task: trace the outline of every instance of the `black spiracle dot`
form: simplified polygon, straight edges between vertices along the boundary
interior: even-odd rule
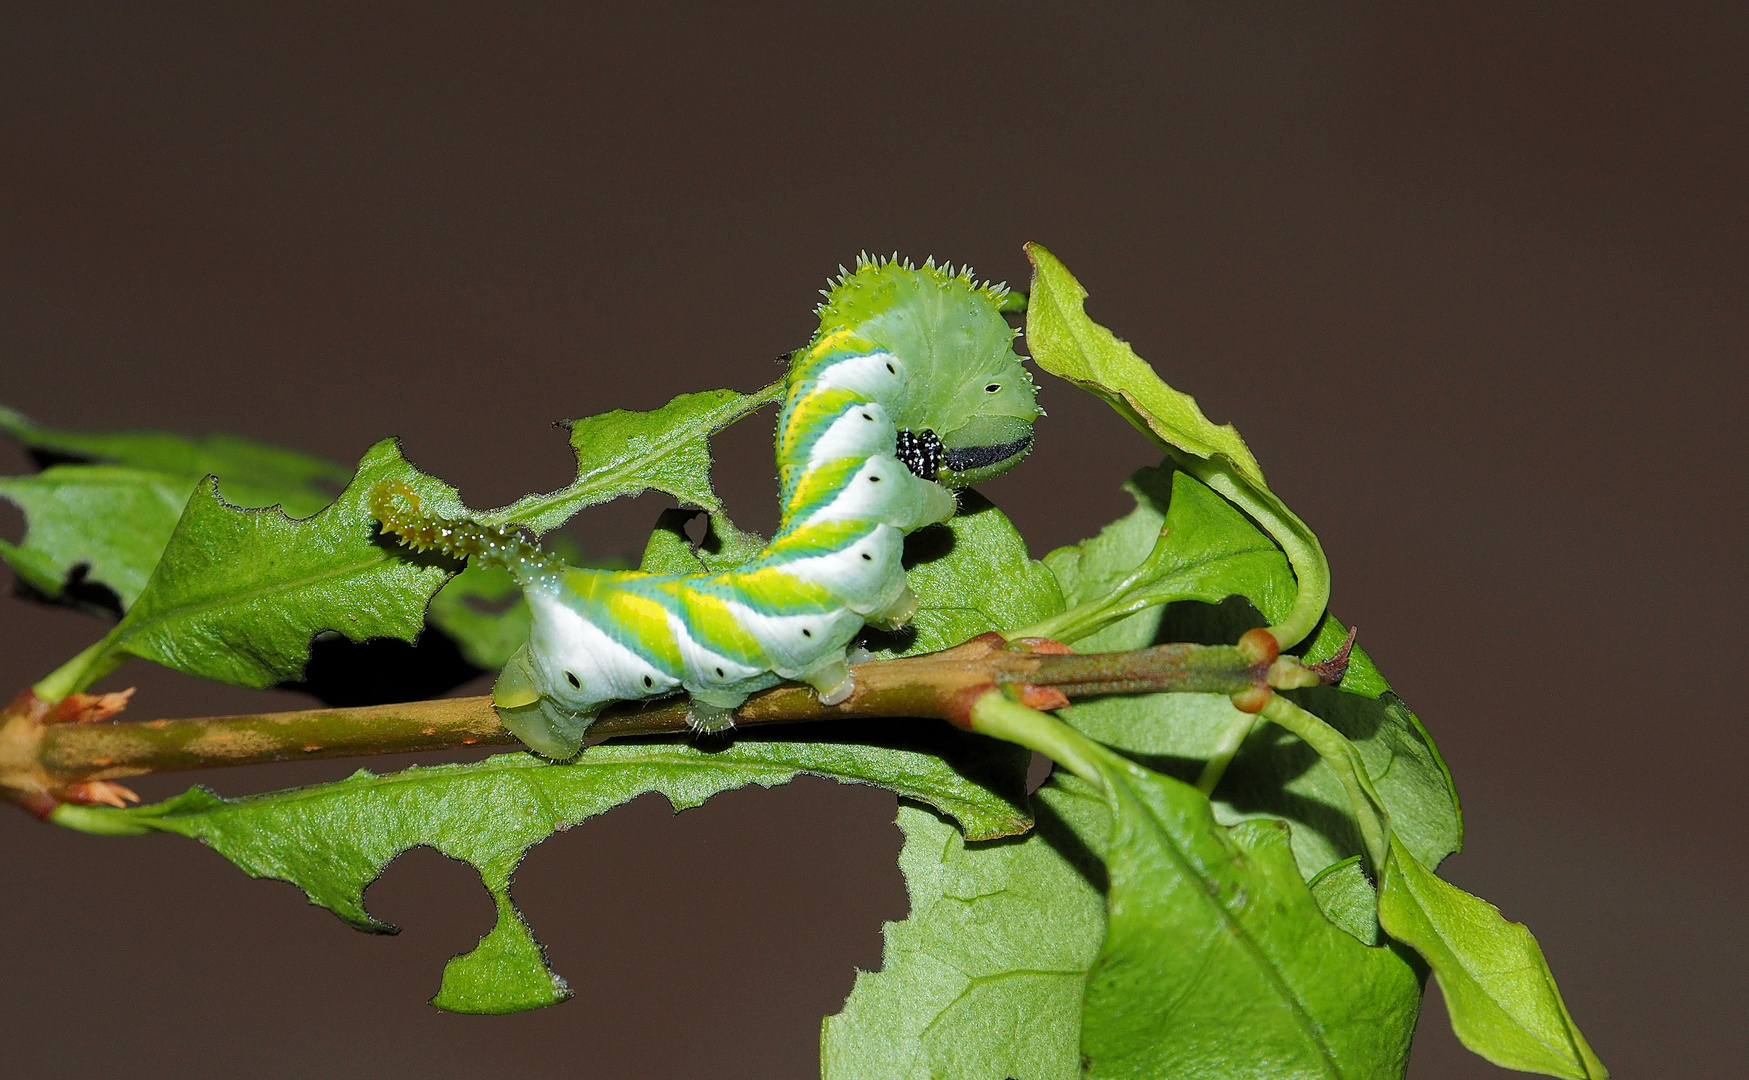
[[[868,478],[870,483],[880,482],[881,477],[877,475],[872,475]]]
[[[865,561],[873,561],[873,556],[867,552],[861,553],[861,558]]]
[[[581,685],[580,679],[574,672],[566,671],[565,676],[570,685],[574,688],[580,689]]]
[[[723,668],[719,667],[714,669],[716,674],[719,678],[726,677],[726,674]]]
[[[647,688],[652,688],[654,684],[654,679],[649,675],[647,674],[643,676],[643,685]]]
[[[801,632],[804,637],[808,638],[812,638],[813,636],[811,629],[804,628]]]
[[[999,383],[986,384],[985,391],[991,393],[997,393],[1001,388]]]

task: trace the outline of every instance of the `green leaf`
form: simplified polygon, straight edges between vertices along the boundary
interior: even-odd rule
[[[976,491],[960,492],[960,512],[947,523],[913,533],[905,544],[909,586],[919,601],[910,629],[898,635],[873,634],[869,640],[877,657],[906,656],[948,648],[981,634],[1038,621],[1063,609],[1063,598],[1054,576],[1044,564],[1030,558],[1023,538],[1004,514]]]
[[[116,605],[69,586],[98,585],[113,592],[123,612],[139,595],[200,478],[218,474],[224,499],[236,506],[259,507],[281,504],[293,515],[311,515],[327,505],[346,478],[344,468],[313,456],[223,435],[196,438],[149,432],[87,433],[43,428],[0,406],[0,427],[32,449],[51,456],[95,459],[113,464],[57,464],[35,475],[0,477],[0,495],[24,509],[29,529],[20,545],[0,540],[0,558],[45,598],[66,600],[102,610]]]
[[[491,671],[502,667],[529,636],[532,618],[520,587],[505,568],[471,564],[435,594],[427,613],[428,622],[453,638],[467,661],[479,669]],[[628,568],[623,558],[585,559],[581,549],[564,537],[549,537],[544,545],[572,566],[612,569]]]
[[[1106,400],[1144,434],[1202,458],[1225,457],[1249,482],[1267,490],[1261,469],[1234,427],[1210,423],[1192,397],[1171,388],[1123,341],[1085,315],[1086,291],[1055,255],[1036,243],[1025,245],[1035,271],[1027,308],[1026,341],[1035,363],[1046,371],[1073,382]]]
[[[1037,244],[1026,247],[1035,267],[1034,286],[1028,310],[1027,339],[1035,362],[1043,369],[1067,379],[1103,398],[1131,423],[1168,450],[1184,468],[1250,514],[1283,549],[1293,567],[1296,580],[1295,600],[1269,629],[1284,650],[1301,642],[1323,617],[1330,593],[1330,566],[1314,533],[1267,486],[1259,466],[1233,427],[1212,425],[1202,414],[1192,398],[1171,388],[1125,343],[1084,314],[1086,292],[1055,257]]]
[[[1282,821],[1249,821],[1229,829],[1216,823],[1208,801],[1193,788],[1112,755],[1102,768],[1112,823],[1110,838],[1097,846],[1109,872],[1109,927],[1104,945],[1087,982],[1082,1035],[1088,1077],[1261,1078],[1383,1078],[1403,1075],[1420,1000],[1420,977],[1402,957],[1387,947],[1369,948],[1326,919],[1300,875]]]
[[[475,951],[450,961],[435,1005],[460,1012],[507,1012],[554,1003],[569,995],[562,981],[547,971],[541,952],[508,898],[512,873],[529,849],[547,836],[649,791],[662,792],[678,810],[698,805],[715,793],[751,784],[771,787],[803,774],[879,785],[940,808],[976,837],[1012,834],[1028,828],[1021,788],[999,792],[1007,759],[993,756],[990,742],[934,725],[882,725],[878,743],[871,726],[848,727],[839,739],[800,743],[743,735],[720,749],[704,750],[680,741],[590,746],[568,764],[551,764],[527,754],[501,754],[473,764],[413,768],[381,777],[362,770],[344,781],[228,801],[199,788],[160,804],[125,810],[68,806],[56,811],[56,822],[89,831],[119,834],[164,831],[198,839],[255,877],[288,880],[360,930],[393,932],[364,909],[363,891],[400,852],[423,844],[476,867],[498,905],[499,921]]]
[[[71,584],[98,584],[114,592],[124,612],[145,586],[200,478],[106,465],[55,465],[38,474],[0,477],[0,495],[24,509],[29,529],[19,546],[0,540],[0,557],[45,597],[59,600]],[[266,507],[281,501],[282,493],[229,482],[221,490],[226,501],[241,507]],[[309,513],[329,501],[324,497]]]
[[[1381,934],[1377,911],[1378,899],[1377,891],[1366,876],[1360,856],[1354,856],[1326,868],[1309,881],[1308,885],[1319,907],[1332,922],[1366,945],[1380,944]]]
[[[91,582],[112,589],[124,610],[139,596],[197,482],[193,479],[109,465],[58,465],[34,475],[0,477],[0,495],[24,509],[29,527],[19,546],[0,540],[0,555],[23,580],[47,598],[62,598],[69,585]],[[86,568],[82,576],[74,577],[78,567]]]
[[[11,409],[0,406],[0,429],[30,449],[55,456],[108,463],[187,479],[189,491],[201,476],[216,475],[228,500],[237,505],[264,506],[280,503],[293,515],[309,515],[324,507],[348,480],[348,470],[342,465],[311,455],[222,433],[196,437],[157,432],[83,432],[39,426]]]
[[[1293,602],[1296,583],[1283,555],[1252,521],[1193,476],[1164,468],[1140,470],[1125,487],[1138,500],[1135,511],[1078,546],[1056,550],[1045,558],[1074,604],[1099,595],[1141,563],[1165,524],[1171,581],[1182,583],[1182,596],[1203,601],[1239,596],[1253,604],[1192,602],[1152,608],[1077,642],[1080,651],[1116,651],[1176,640],[1232,642],[1248,628],[1280,616]],[[1399,836],[1419,858],[1433,865],[1461,846],[1461,814],[1449,773],[1419,720],[1388,686],[1363,650],[1356,648],[1341,686],[1291,692],[1287,695],[1353,740]],[[1278,818],[1293,822],[1292,843],[1305,878],[1363,850],[1345,792],[1335,773],[1297,738],[1267,723],[1252,730],[1215,791],[1217,817],[1228,823],[1257,818]],[[1251,723],[1220,695],[1176,693],[1107,697],[1064,709],[1063,718],[1091,736],[1181,779],[1192,780],[1237,724],[1242,734]],[[1327,616],[1306,652],[1309,658],[1331,655],[1345,636],[1340,623]]]
[[[897,822],[907,838],[899,859],[912,906],[905,921],[885,924],[882,970],[860,973],[842,1011],[823,1023],[821,1069],[826,1080],[931,1080],[940,1076],[964,1080],[1073,1080],[1081,1074],[1079,1016],[1084,980],[1105,933],[1104,902],[1094,882],[1104,875],[1060,814],[1074,815],[1081,831],[1103,832],[1107,818],[1101,806],[1066,796],[1054,781],[1041,790],[1038,829],[1023,839],[967,845],[952,827],[928,810],[901,804]]]
[[[203,482],[188,503],[154,572],[132,608],[101,644],[39,684],[39,693],[52,700],[90,684],[130,654],[191,674],[253,688],[300,678],[315,634],[333,630],[356,642],[384,636],[412,642],[420,633],[428,600],[459,567],[446,557],[413,555],[379,536],[366,504],[371,488],[392,477],[410,484],[434,513],[458,514],[463,510],[454,490],[408,465],[394,440],[385,440],[368,451],[351,483],[330,506],[308,519],[293,520],[277,509],[243,510],[221,500],[211,479]]]
[[[1279,549],[1228,502],[1187,474],[1164,467],[1136,471],[1123,487],[1137,502],[1136,510],[1081,544],[1052,551],[1044,561],[1061,582],[1067,603],[1079,605],[1104,598],[1149,557],[1154,574],[1136,584],[1135,593],[1147,595],[1154,607],[1107,629],[1073,639],[1081,652],[1116,651],[1152,645],[1160,620],[1160,604],[1193,599],[1213,604],[1232,596],[1246,596],[1264,612],[1285,611],[1292,603],[1296,584]],[[1048,636],[1059,631],[1050,619],[1038,628]],[[1163,526],[1166,535],[1156,548]]]
[[[1493,906],[1443,881],[1422,865],[1405,846],[1394,841],[1377,912],[1389,935],[1415,948],[1430,965],[1442,991],[1455,1032],[1466,1047],[1494,1063],[1510,1068],[1581,1080],[1597,1080],[1608,1075],[1566,1009],[1539,945],[1523,924],[1507,922]]]
[[[713,573],[733,569],[751,559],[764,548],[766,541],[760,535],[738,529],[725,513],[713,512],[708,515],[705,532],[700,543],[694,545],[685,528],[697,515],[696,511],[678,508],[664,511],[659,517],[645,548],[639,568],[648,573],[673,574]]]
[[[710,483],[709,436],[781,396],[785,387],[781,381],[750,394],[719,390],[679,395],[659,409],[647,412],[616,410],[570,423],[570,441],[577,457],[577,478],[573,483],[551,494],[527,496],[500,510],[473,516],[489,524],[521,524],[540,534],[556,527],[583,508],[654,488],[685,503],[714,512],[723,509]]]

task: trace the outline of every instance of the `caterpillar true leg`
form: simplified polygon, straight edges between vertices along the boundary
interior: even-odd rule
[[[501,673],[492,697],[507,727],[533,749],[554,759],[575,755],[594,716],[608,703],[684,691],[691,696],[690,724],[698,731],[722,731],[747,695],[789,677],[812,685],[827,705],[845,700],[854,689],[846,650],[865,623],[896,629],[917,609],[901,564],[904,534],[953,516],[954,489],[1007,470],[1027,454],[1037,410],[1033,383],[1012,348],[1015,333],[1000,313],[1006,288],[977,284],[967,270],[863,258],[831,286],[810,346],[792,354],[776,442],[782,509],[781,527],[770,545],[734,571],[679,576],[569,568],[516,532],[427,514],[413,489],[390,481],[372,492],[371,511],[405,545],[508,567],[523,587],[532,615],[531,637]]]

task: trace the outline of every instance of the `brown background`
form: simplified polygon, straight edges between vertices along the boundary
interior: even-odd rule
[[[1218,419],[1238,422],[1279,490],[1320,533],[1335,565],[1335,605],[1439,739],[1465,799],[1469,848],[1444,870],[1538,932],[1573,1011],[1618,1077],[1726,1075],[1745,1060],[1743,720],[1735,657],[1745,598],[1742,356],[1749,332],[1744,9],[1480,6],[1392,15],[1342,8],[1126,9],[1085,17],[1015,4],[889,5],[863,18],[824,7],[483,13],[419,5],[362,16],[345,5],[285,19],[230,11],[0,13],[0,399],[49,424],[233,430],[350,461],[386,433],[479,506],[564,482],[569,452],[549,421],[772,378],[772,357],[806,339],[815,288],[858,250],[935,254],[1020,283],[1027,239],[1052,246],[1093,292],[1092,310]],[[82,837],[0,814],[0,1070],[11,1076],[344,1077],[810,1076],[818,1021],[879,958],[879,922],[905,913],[890,795],[808,781],[731,794],[678,818],[651,796],[541,846],[518,877],[518,896],[578,1000],[534,1015],[473,1019],[427,1008],[442,963],[490,925],[490,903],[469,870],[426,851],[406,856],[369,895],[374,910],[408,928],[399,939],[356,935],[285,884],[253,882],[194,844]],[[1151,450],[1092,400],[1052,382],[1034,459],[989,488],[1043,554],[1123,510],[1118,484]],[[27,685],[100,632],[89,618],[0,599],[0,687]],[[140,685],[139,717],[298,706],[305,698],[212,686],[136,664],[111,682]],[[746,524],[773,524],[768,419],[721,439],[720,487]],[[1415,1046],[1415,1078],[1498,1075],[1455,1045],[1435,995]],[[634,550],[663,499],[591,511],[576,531],[596,550]],[[344,774],[352,762],[209,776],[227,794]],[[156,798],[190,782],[171,776],[139,785]]]

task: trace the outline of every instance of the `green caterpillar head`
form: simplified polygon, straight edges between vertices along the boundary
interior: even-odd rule
[[[1036,388],[1013,347],[1018,331],[1009,326],[1000,309],[1007,287],[977,283],[969,270],[936,265],[932,259],[918,267],[892,259],[870,259],[866,255],[832,284],[818,312],[821,322],[816,339],[845,328],[906,362],[905,392],[891,419],[902,432],[900,454],[913,469],[934,467],[929,478],[952,487],[965,487],[1009,470],[1032,449],[1032,422],[1042,413],[1036,403]],[[907,445],[916,449],[906,458]]]

